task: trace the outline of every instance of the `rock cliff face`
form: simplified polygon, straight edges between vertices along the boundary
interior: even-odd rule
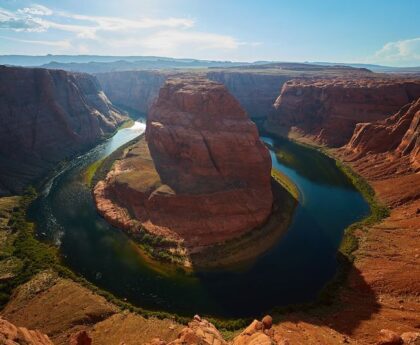
[[[169,74],[164,72],[156,71],[121,71],[119,72],[98,73],[96,76],[106,94],[113,103],[136,111],[141,114],[146,114],[157,97],[160,89]]]
[[[399,109],[404,105],[420,97],[420,80],[407,80],[392,78],[376,78],[345,78],[294,80],[287,82],[283,87],[280,95],[274,105],[275,109],[269,118],[267,127],[276,127],[285,134],[292,129],[302,135],[310,137],[319,143],[334,147],[342,146],[348,142],[352,135],[357,123],[382,120]]]
[[[224,86],[201,78],[189,77],[169,79],[160,91],[159,97],[149,114],[146,132],[147,145],[142,139],[126,152],[124,159],[117,162],[105,181],[98,182],[94,193],[99,211],[110,221],[119,226],[133,228],[132,224],[114,206],[118,205],[128,210],[130,215],[141,222],[143,228],[152,233],[181,242],[191,252],[203,247],[222,242],[241,235],[263,224],[270,214],[273,200],[270,181],[271,162],[268,150],[260,140],[256,126],[249,120],[237,101],[229,94]]]
[[[47,336],[36,330],[29,330],[25,328],[21,327],[17,327],[11,323],[5,320],[0,318],[0,344],[11,345],[54,345]]]
[[[216,71],[207,73],[207,78],[220,83],[224,84],[241,105],[247,112],[250,117],[255,119],[262,118],[266,118],[272,109],[272,105],[276,99],[284,83],[293,78],[293,74],[288,75],[280,74],[237,72]]]
[[[166,342],[158,338],[153,339],[153,340],[145,345],[205,345],[267,345],[288,344],[287,340],[283,338],[278,343],[274,338],[274,333],[271,329],[272,325],[272,320],[270,316],[266,315],[262,321],[255,320],[244,330],[238,335],[230,341],[225,341],[223,337],[213,324],[204,319],[201,319],[197,314],[192,321],[180,332],[177,339],[170,342]]]
[[[420,169],[420,98],[404,106],[394,115],[384,120],[370,123],[361,123],[357,124],[353,135],[345,149],[350,155],[356,158],[382,154],[383,158],[383,163],[387,162],[391,165],[398,165],[398,169],[402,170],[410,167],[416,171]]]
[[[71,156],[80,150],[88,148],[116,130],[117,126],[125,120],[125,116],[115,109],[100,88],[96,79],[90,75],[69,73],[64,71],[29,68],[11,68],[2,66],[0,70],[0,193],[18,193],[28,184],[41,177],[60,161]]]

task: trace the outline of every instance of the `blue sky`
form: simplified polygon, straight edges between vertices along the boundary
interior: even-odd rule
[[[91,54],[114,55],[152,55],[224,60],[250,61],[263,60],[290,61],[318,61],[374,63],[397,66],[420,66],[420,0],[287,0],[202,0],[59,0],[0,0],[0,54]]]

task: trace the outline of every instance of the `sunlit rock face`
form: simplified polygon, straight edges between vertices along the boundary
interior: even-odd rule
[[[0,71],[0,193],[14,193],[21,192],[27,184],[32,183],[53,168],[56,164],[80,151],[96,144],[105,137],[113,133],[126,118],[122,113],[115,109],[103,92],[95,78],[87,74],[73,73],[57,70],[49,70],[37,68],[18,68],[1,66]]]
[[[342,146],[350,140],[357,123],[383,120],[400,109],[404,105],[420,97],[420,83],[418,79],[384,78],[349,78],[309,79],[293,80],[285,83],[280,94],[274,105],[274,112],[269,116],[268,126],[282,128],[285,132],[294,130],[304,136],[308,136],[319,143],[334,147]]]
[[[123,207],[150,232],[180,241],[192,251],[239,236],[263,224],[270,215],[273,201],[271,186],[271,160],[268,150],[259,138],[257,128],[237,102],[222,85],[198,77],[182,77],[168,80],[160,91],[158,99],[149,113],[146,132],[146,142],[142,139],[128,151],[124,159],[117,162],[105,181],[99,183],[95,189],[95,195],[99,211],[114,224],[127,228],[132,228],[132,224],[115,211],[115,204]]]
[[[391,176],[398,173],[416,172],[420,170],[420,98],[404,106],[398,112],[384,120],[374,122],[362,123],[357,124],[354,132],[348,144],[340,150],[347,160],[354,161],[363,158],[366,164],[376,162],[375,167],[366,171],[366,175],[371,176]]]

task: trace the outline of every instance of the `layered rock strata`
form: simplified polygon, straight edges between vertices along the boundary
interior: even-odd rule
[[[112,223],[136,233],[139,224],[145,231],[182,243],[190,252],[237,237],[263,224],[270,215],[273,201],[271,186],[271,160],[267,149],[260,139],[255,125],[249,120],[237,101],[229,94],[224,86],[201,78],[188,77],[169,79],[160,91],[159,97],[149,114],[146,132],[147,145],[143,139],[127,150],[121,160],[117,161],[105,180],[98,183],[94,191],[95,198],[99,212]]]
[[[384,120],[370,123],[361,123],[357,124],[353,135],[348,144],[344,147],[344,151],[348,159],[356,160],[362,157],[366,160],[376,160],[380,166],[371,171],[370,176],[384,176],[403,172],[416,171],[420,171],[420,97],[417,100],[410,103],[401,108],[396,114]]]
[[[53,345],[48,336],[36,330],[29,330],[23,327],[17,327],[11,323],[5,320],[0,318],[0,344],[9,345]]]
[[[58,162],[70,157],[77,152],[92,146],[115,131],[118,125],[127,118],[115,108],[102,91],[96,79],[90,75],[70,73],[58,70],[51,70],[32,68],[16,68],[0,66],[0,194],[19,193],[29,184],[40,178],[53,168]]]
[[[419,79],[383,78],[354,78],[302,79],[289,81],[283,85],[280,95],[274,104],[274,111],[270,115],[267,125],[268,129],[277,127],[277,131],[286,135],[293,130],[304,136],[308,136],[318,143],[333,147],[338,147],[347,143],[351,137],[357,123],[382,120],[399,110],[402,106],[420,97],[420,83]]]
[[[118,72],[98,73],[96,76],[100,83],[105,93],[114,104],[136,111],[141,115],[147,114],[151,106],[158,96],[160,88],[164,83],[170,72],[152,71],[116,71]]]

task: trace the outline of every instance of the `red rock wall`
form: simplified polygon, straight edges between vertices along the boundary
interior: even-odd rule
[[[287,82],[283,87],[280,95],[274,105],[275,110],[270,116],[267,126],[276,126],[287,131],[292,128],[304,135],[308,135],[320,143],[335,147],[342,146],[350,140],[357,123],[382,120],[399,110],[402,106],[420,97],[420,79],[407,80],[394,78],[376,78],[346,78],[295,80]]]
[[[378,167],[381,173],[387,171],[392,167],[392,173],[401,172],[409,170],[420,171],[420,98],[404,106],[394,115],[384,120],[370,123],[361,123],[357,124],[353,135],[348,144],[341,150],[346,153],[347,158],[358,159],[364,156],[366,161],[380,158],[380,165],[378,162]],[[385,169],[384,163],[390,168]]]
[[[278,96],[280,90],[285,82],[293,78],[293,74],[288,75],[284,74],[272,73],[274,74],[266,73],[238,72],[214,71],[216,72],[209,72],[206,76],[211,80],[224,84],[232,95],[236,98],[251,118],[266,118],[271,111],[274,102]]]
[[[98,73],[96,75],[104,91],[111,101],[114,104],[134,110],[143,115],[147,114],[151,106],[158,96],[159,90],[168,76],[168,73],[155,71],[120,71],[118,72]]]
[[[18,345],[22,344],[29,345],[54,345],[47,336],[36,330],[29,330],[23,327],[17,327],[11,323],[5,320],[0,318],[0,344],[11,345]]]
[[[86,74],[76,74],[62,71],[31,68],[13,68],[2,66],[0,70],[0,194],[20,192],[28,184],[41,177],[58,162],[80,151],[97,143],[106,136],[114,132],[125,117],[115,109],[101,90],[97,81],[94,77]]]

